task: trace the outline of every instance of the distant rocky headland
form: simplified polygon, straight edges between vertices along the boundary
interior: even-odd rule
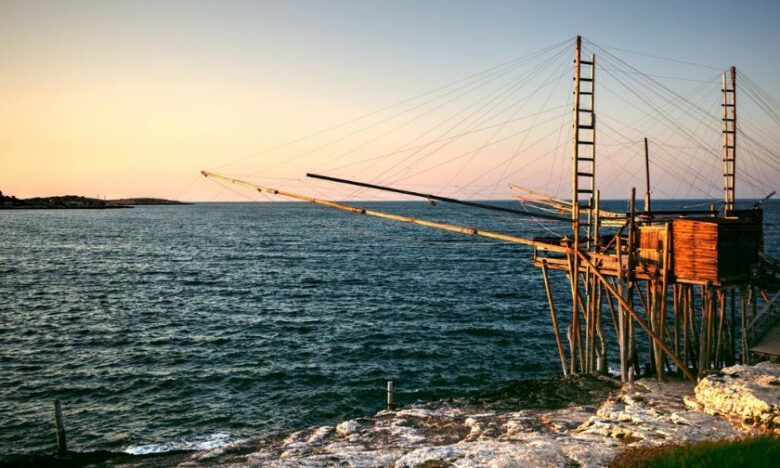
[[[0,209],[102,209],[129,208],[140,205],[183,205],[188,203],[170,200],[155,198],[131,198],[107,200],[72,195],[21,199],[14,196],[7,196],[0,192]]]

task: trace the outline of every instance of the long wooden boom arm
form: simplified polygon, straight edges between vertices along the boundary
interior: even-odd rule
[[[431,194],[426,194],[403,189],[338,178],[319,174],[307,173],[308,177],[373,189],[408,195],[433,200],[474,207],[488,210],[504,212],[526,217],[536,218],[566,222],[570,222],[569,218],[540,213],[535,213],[483,203],[462,200]]]
[[[357,214],[363,214],[375,217],[424,226],[469,235],[474,235],[516,244],[526,245],[554,252],[566,253],[571,250],[564,246],[555,245],[515,236],[448,224],[429,221],[388,213],[370,210],[290,192],[267,187],[207,171],[200,171],[205,177],[223,180],[231,183],[248,187],[261,192],[277,195],[308,202]]]

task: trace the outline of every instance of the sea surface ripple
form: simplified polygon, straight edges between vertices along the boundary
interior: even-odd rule
[[[242,203],[144,207],[122,210],[55,210],[0,212],[0,454],[52,451],[54,443],[51,400],[63,400],[69,448],[81,451],[104,449],[144,452],[164,448],[213,446],[214,440],[238,439],[371,414],[383,408],[386,380],[395,380],[399,404],[446,398],[499,387],[513,380],[555,375],[559,368],[541,276],[532,266],[530,248],[357,216],[298,203]],[[562,231],[562,226],[414,202],[374,202],[362,206],[522,235],[550,235],[547,229]],[[553,274],[558,304],[565,310],[567,296],[563,276]],[[770,224],[768,235],[778,238],[777,224]]]

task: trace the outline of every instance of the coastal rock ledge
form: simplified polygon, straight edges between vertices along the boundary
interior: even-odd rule
[[[769,362],[763,362],[752,366],[738,365],[723,369],[721,374],[709,376],[700,381],[695,390],[695,398],[686,398],[686,403],[694,409],[713,415],[721,415],[739,422],[748,427],[757,427],[780,435],[780,365]]]
[[[733,366],[701,380],[698,384],[676,381],[662,383],[648,379],[625,385],[591,405],[573,404],[557,409],[495,409],[487,405],[454,402],[410,406],[396,411],[381,411],[373,417],[343,422],[335,426],[316,427],[288,434],[240,442],[215,449],[182,456],[174,462],[183,467],[208,465],[282,467],[314,466],[469,467],[485,466],[588,467],[607,466],[620,451],[628,447],[738,438],[777,430],[780,392],[780,364],[762,363],[755,366]]]

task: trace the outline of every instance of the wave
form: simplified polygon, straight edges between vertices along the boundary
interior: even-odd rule
[[[228,445],[240,441],[232,438],[226,433],[217,433],[206,436],[196,436],[189,438],[185,438],[173,441],[140,445],[132,445],[121,450],[125,453],[133,455],[143,455],[179,451],[195,451],[208,450]]]

